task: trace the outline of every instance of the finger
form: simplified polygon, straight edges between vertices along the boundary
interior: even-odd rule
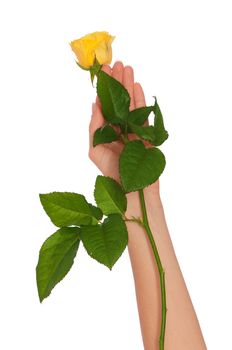
[[[111,75],[111,67],[108,65],[103,65],[101,69],[101,70],[110,75]]]
[[[95,131],[99,128],[103,126],[104,122],[104,118],[102,114],[101,110],[97,104],[93,102],[92,107],[92,115],[91,120],[89,126],[89,148],[91,149],[93,146],[93,138]]]
[[[95,102],[101,109],[101,104],[100,100],[98,96],[96,96],[96,100]]]
[[[135,108],[138,108],[146,106],[146,103],[144,94],[143,90],[141,86],[137,81],[135,84],[134,82],[134,94]]]
[[[121,83],[122,83],[123,79],[123,73],[124,67],[122,63],[123,62],[117,61],[114,65],[112,69],[112,77],[114,78]]]
[[[130,110],[132,110],[135,108],[134,97],[134,75],[132,67],[128,66],[127,65],[124,69],[123,76],[123,84],[124,86],[127,90],[129,94],[131,99],[130,102]]]

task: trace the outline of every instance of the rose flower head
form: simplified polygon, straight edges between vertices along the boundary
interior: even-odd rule
[[[74,40],[70,42],[71,49],[72,49],[76,56],[78,61],[75,62],[82,68],[86,70],[90,70],[91,76],[92,81],[94,76],[99,70],[103,64],[110,64],[112,60],[112,49],[111,45],[115,37],[110,35],[108,32],[103,31],[101,32],[95,32],[88,34],[84,36],[79,39]]]

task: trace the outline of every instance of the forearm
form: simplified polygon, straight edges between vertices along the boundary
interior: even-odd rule
[[[154,238],[157,246],[161,261],[165,271],[167,310],[167,317],[165,343],[165,350],[204,350],[206,349],[197,318],[181,272],[173,247],[166,223],[163,209],[158,190],[156,184],[144,189],[144,193],[149,223]],[[140,322],[145,350],[158,350],[158,346],[161,318],[161,305],[160,282],[158,270],[150,244],[148,237],[143,227],[134,222],[127,222],[129,237],[128,249],[133,271]],[[128,194],[128,207],[126,215],[128,217],[135,216],[142,217],[138,192]]]

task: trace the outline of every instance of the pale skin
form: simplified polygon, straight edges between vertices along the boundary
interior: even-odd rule
[[[167,317],[165,341],[165,350],[207,350],[196,314],[192,303],[179,265],[177,260],[168,229],[160,196],[159,185],[159,180],[153,184],[145,188],[144,193],[149,222],[159,253],[165,272],[167,307]],[[145,231],[141,226],[134,222],[126,222],[129,237],[128,248],[134,279],[139,316],[144,347],[145,350],[159,350],[158,346],[161,318],[161,308],[160,283],[158,271],[152,250]],[[93,107],[92,117],[89,127],[89,157],[105,176],[109,176],[120,182],[118,168],[119,155],[124,145],[118,141],[110,144],[104,144],[93,147],[92,142],[94,131],[104,124],[104,118],[102,114],[100,101],[97,97]],[[124,66],[122,62],[116,62],[112,68],[107,65],[103,65],[102,69],[107,73],[122,83],[129,93],[131,98],[130,110],[141,107],[146,105],[144,93],[140,84],[134,81],[134,73],[132,67],[128,66]],[[138,192],[132,192],[127,195],[128,204],[126,215],[127,218],[136,217],[142,217]],[[136,138],[132,134],[129,138]]]

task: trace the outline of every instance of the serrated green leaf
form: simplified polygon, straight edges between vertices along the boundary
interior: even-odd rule
[[[76,193],[64,192],[54,192],[46,194],[40,194],[40,199],[44,209],[47,214],[55,225],[59,227],[65,226],[76,225],[94,225],[98,223],[98,218],[94,214],[84,196]]]
[[[156,147],[146,148],[141,140],[135,140],[127,143],[124,148],[120,156],[119,165],[120,175],[122,184],[125,192],[129,192],[136,191],[142,189],[156,181],[159,177],[163,171],[165,166],[165,158],[162,152]]]
[[[97,93],[101,103],[103,114],[106,120],[113,124],[118,124],[125,123],[129,113],[130,98],[129,94],[123,85],[103,71],[102,70],[98,73],[97,88]]]
[[[144,140],[151,141],[149,142],[154,141],[155,135],[155,131],[154,126],[139,126],[135,124],[129,123],[129,124],[131,131]]]
[[[153,111],[154,107],[155,106],[145,106],[147,107],[143,107],[135,109],[134,110],[129,112],[128,121],[132,123],[137,125],[142,126],[149,116],[152,111]]]
[[[156,100],[154,108],[155,119],[154,120],[154,127],[155,137],[153,142],[152,143],[156,146],[158,146],[162,144],[168,137],[169,136],[167,131],[166,131],[164,126],[163,117],[159,106],[156,98]]]
[[[94,217],[98,220],[101,220],[103,216],[103,213],[100,208],[97,207],[89,203],[90,208]]]
[[[44,298],[48,297],[55,286],[60,281],[64,278],[71,268],[79,246],[80,238],[80,229],[76,227],[63,227],[50,236],[43,244],[40,250],[38,263],[36,269],[36,275],[37,285],[40,302],[42,302]]]
[[[95,184],[94,196],[97,204],[105,215],[114,214],[122,214],[126,211],[127,203],[126,197],[121,187],[118,182],[113,179],[109,177],[101,176],[97,176]]]
[[[93,145],[94,147],[99,144],[106,143],[110,143],[117,140],[119,138],[116,132],[111,126],[106,124],[102,127],[97,129],[94,134],[93,141]]]
[[[106,266],[111,270],[116,261],[117,261],[125,249],[128,243],[128,235],[126,226],[123,220],[120,215],[116,214],[111,215],[105,219],[103,223],[95,226],[81,226],[81,238],[84,246],[89,255],[96,260]]]

